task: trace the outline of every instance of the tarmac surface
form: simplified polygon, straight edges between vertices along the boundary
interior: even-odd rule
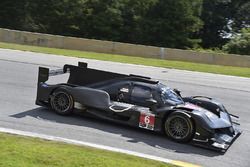
[[[144,66],[76,58],[12,50],[0,49],[0,127],[26,131],[61,137],[119,148],[157,156],[170,159],[183,161],[199,165],[211,167],[217,166],[224,167],[236,166],[239,167],[249,167],[250,161],[250,78],[237,77],[179,70]],[[177,88],[182,91],[182,96],[201,95],[210,96],[222,102],[231,113],[240,117],[241,128],[243,132],[224,155],[220,153],[193,146],[188,144],[181,144],[170,141],[163,136],[146,130],[136,129],[108,122],[87,118],[77,115],[66,117],[60,116],[49,110],[35,105],[37,78],[39,66],[45,66],[54,69],[60,68],[65,64],[77,64],[77,61],[88,62],[90,67],[108,71],[149,76],[160,81],[173,88]],[[54,77],[49,80],[50,83],[66,82],[67,74],[58,77]]]

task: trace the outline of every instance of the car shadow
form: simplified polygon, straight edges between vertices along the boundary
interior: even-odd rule
[[[142,142],[153,147],[164,150],[168,150],[173,152],[204,155],[205,156],[212,157],[221,155],[224,153],[217,152],[210,150],[191,145],[192,144],[185,144],[177,143],[167,139],[165,135],[157,133],[147,130],[131,127],[126,126],[108,121],[86,117],[85,117],[80,113],[75,113],[71,116],[65,117],[66,116],[61,116],[46,108],[42,107],[39,107],[34,109],[22,112],[11,116],[15,118],[23,118],[27,116],[33,117],[33,118],[41,120],[59,123],[64,124],[80,126],[88,127],[115,134],[118,134],[127,138],[129,138],[127,142],[135,143]]]

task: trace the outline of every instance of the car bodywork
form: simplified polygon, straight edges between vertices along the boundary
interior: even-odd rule
[[[194,133],[190,142],[196,145],[220,151],[226,151],[233,142],[242,132],[239,128],[238,117],[228,113],[225,107],[220,103],[208,97],[199,96],[187,97],[182,97],[177,90],[174,91],[161,83],[148,77],[133,75],[127,75],[88,68],[87,63],[79,62],[78,66],[70,65],[64,65],[63,69],[55,70],[50,70],[44,67],[39,67],[36,104],[42,106],[51,107],[50,99],[53,99],[53,92],[59,89],[67,92],[72,96],[74,103],[74,110],[82,110],[86,115],[111,121],[127,125],[164,133],[164,123],[170,114],[174,112],[179,112],[186,115],[193,123],[195,127]],[[50,76],[58,75],[65,73],[70,73],[69,78],[67,83],[54,84],[52,85],[46,83]]]

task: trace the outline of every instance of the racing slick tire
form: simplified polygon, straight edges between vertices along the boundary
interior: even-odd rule
[[[52,108],[57,114],[64,115],[68,115],[72,114],[74,106],[74,101],[72,97],[66,90],[62,89],[58,88],[60,89],[55,90],[52,94],[50,99],[50,103]]]
[[[177,142],[186,142],[190,141],[193,137],[194,131],[194,125],[191,119],[185,113],[179,112],[172,112],[167,118],[164,124],[164,128],[165,132],[169,138]]]

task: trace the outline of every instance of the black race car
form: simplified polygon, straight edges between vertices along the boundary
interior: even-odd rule
[[[238,117],[228,113],[224,106],[211,98],[202,96],[182,97],[179,91],[171,88],[159,82],[148,77],[133,75],[127,75],[88,68],[86,63],[79,62],[78,66],[70,65],[64,65],[63,69],[55,70],[50,70],[47,68],[39,67],[36,104],[42,106],[51,107],[57,113],[63,115],[69,115],[75,110],[81,110],[86,115],[107,120],[145,129],[158,132],[163,132],[171,139],[178,142],[190,142],[200,146],[222,151],[227,150],[237,136],[241,134],[239,128]],[[68,82],[59,84],[51,85],[47,84],[46,82],[50,76],[62,74],[70,72]]]

